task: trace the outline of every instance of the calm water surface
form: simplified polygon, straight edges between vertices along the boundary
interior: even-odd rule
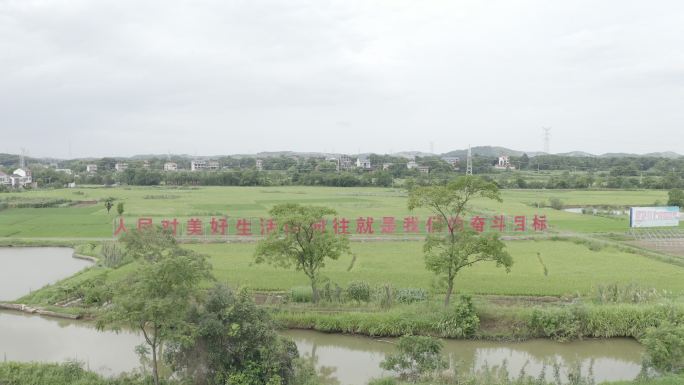
[[[72,258],[73,250],[69,248],[33,248],[11,247],[9,248],[0,248],[0,300],[8,301],[16,299],[46,285],[67,277],[93,264],[89,261]]]
[[[463,369],[477,372],[486,367],[501,366],[504,361],[511,376],[517,376],[524,367],[526,374],[537,376],[546,365],[547,379],[553,380],[553,371],[551,366],[555,363],[560,364],[562,377],[566,377],[567,369],[581,365],[583,374],[588,374],[590,367],[597,382],[608,380],[630,380],[637,376],[641,368],[641,356],[643,349],[640,344],[630,339],[588,340],[563,343],[540,339],[530,341],[513,343],[478,341],[445,340],[443,352],[451,363]],[[301,355],[312,357],[323,373],[330,373],[331,384],[363,384],[369,379],[389,374],[379,368],[379,364],[387,354],[395,351],[395,339],[378,339],[313,332],[292,330],[282,333],[293,339],[297,344]]]
[[[76,359],[85,363],[87,367],[104,375],[112,375],[139,368],[139,363],[133,349],[143,341],[135,332],[99,332],[88,322],[52,319],[12,312],[0,311],[0,360],[60,362],[69,359]],[[464,369],[478,371],[485,367],[500,366],[504,361],[511,375],[516,376],[524,366],[527,374],[537,376],[545,365],[550,380],[552,364],[559,363],[564,369],[581,365],[585,374],[591,367],[596,381],[632,379],[639,373],[643,348],[631,339],[611,339],[559,343],[546,340],[537,340],[519,343],[507,343],[479,341],[445,341],[444,352],[452,363]],[[385,355],[394,351],[396,339],[379,339],[294,330],[281,333],[295,340],[301,354],[313,360],[329,384],[350,385],[365,384],[369,379],[387,374],[378,367]],[[88,265],[88,261],[71,259],[71,250],[58,248],[0,248],[0,298],[17,298],[46,284],[68,276]]]

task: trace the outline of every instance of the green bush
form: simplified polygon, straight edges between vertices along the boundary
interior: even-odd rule
[[[649,328],[640,342],[646,347],[646,364],[662,372],[679,372],[684,370],[684,325],[674,325],[670,323],[663,323],[659,327]]]
[[[529,323],[529,327],[535,334],[563,341],[566,340],[580,338],[585,335],[585,327],[588,317],[586,309],[581,306],[574,306],[563,308],[535,309],[532,313]]]
[[[353,281],[348,284],[346,291],[347,298],[348,298],[357,302],[370,302],[371,292],[370,285],[364,281]]]
[[[343,301],[343,289],[336,283],[332,282],[328,279],[326,279],[325,283],[319,291],[319,299],[329,302],[338,302],[338,303]]]
[[[299,287],[294,287],[290,289],[289,300],[296,303],[303,303],[312,302],[313,298],[313,294],[312,290],[310,286],[297,286]]]
[[[373,295],[374,300],[378,303],[381,309],[388,310],[394,305],[395,297],[394,291],[390,283],[386,283],[383,285],[375,289]]]
[[[120,248],[116,242],[102,242],[101,252],[102,258],[103,263],[106,267],[115,268],[121,265],[124,261],[124,251]]]
[[[597,286],[594,290],[594,298],[596,303],[646,303],[661,299],[668,293],[654,288],[644,288],[635,283],[623,285],[616,283]]]
[[[437,327],[442,337],[457,338],[462,338],[469,337],[475,334],[478,330],[480,321],[473,304],[471,296],[466,295],[461,295],[453,308],[445,312],[442,316]]]
[[[554,197],[549,199],[549,203],[551,207],[552,208],[556,210],[562,210],[564,207],[564,205],[562,201],[558,198],[557,198]]]
[[[395,298],[397,302],[405,304],[409,304],[417,302],[422,302],[428,300],[428,294],[426,290],[421,288],[403,288],[401,289],[397,289],[395,293]]]

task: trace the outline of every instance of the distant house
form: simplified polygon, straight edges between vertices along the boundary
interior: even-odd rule
[[[5,174],[4,172],[0,171],[0,185],[10,185],[11,183],[9,175]]]
[[[459,169],[460,159],[459,157],[443,157],[442,160],[447,163],[451,165],[453,169]]]
[[[393,166],[393,163],[383,163],[383,164],[382,168],[384,172],[384,170],[388,170],[389,168]]]
[[[9,176],[10,180],[11,187],[17,188],[24,187],[33,183],[32,178],[32,174],[30,170],[23,168],[19,168],[14,171],[12,175]]]
[[[201,171],[206,169],[207,167],[207,161],[203,160],[192,160],[191,163],[191,171]]]
[[[256,170],[259,171],[263,171],[263,160],[259,159],[256,159]]]
[[[149,160],[144,160],[143,164],[143,168],[148,169],[150,168],[150,164]]]
[[[128,168],[128,164],[126,163],[121,162],[115,164],[115,168],[116,172],[120,172],[124,171]]]
[[[429,172],[429,166],[421,166],[423,165],[417,167],[417,168],[420,173],[428,174]]]
[[[178,169],[177,163],[173,162],[166,162],[164,165],[164,171],[177,171]]]
[[[98,166],[95,164],[88,164],[86,167],[86,171],[89,173],[96,173],[98,170]]]
[[[221,167],[218,161],[212,160],[206,161],[208,160],[194,160],[192,161],[191,162],[191,171],[213,170],[217,170]]]
[[[337,171],[347,171],[353,168],[353,164],[352,160],[349,156],[345,155],[341,155],[340,157],[336,159],[337,163]]]
[[[515,169],[515,167],[511,165],[510,161],[509,156],[503,155],[499,156],[497,164],[494,167],[497,169]]]
[[[372,168],[372,165],[370,159],[366,158],[364,158],[358,157],[356,163],[356,167],[359,168],[363,169],[368,170]]]
[[[418,168],[418,164],[413,160],[412,160],[408,162],[407,163],[406,165],[409,170],[413,169]]]

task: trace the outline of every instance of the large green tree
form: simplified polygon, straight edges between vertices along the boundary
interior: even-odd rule
[[[272,233],[257,244],[255,255],[256,263],[268,263],[278,267],[289,268],[293,266],[298,271],[303,271],[310,280],[313,296],[313,301],[318,302],[318,293],[317,284],[320,278],[320,271],[325,265],[327,260],[336,260],[342,255],[350,251],[348,237],[336,234],[321,224],[327,217],[336,215],[336,211],[326,207],[302,205],[291,203],[276,205],[269,212],[276,222],[279,230]]]
[[[276,323],[271,319],[267,311],[256,306],[248,292],[244,291],[235,293],[223,285],[218,285],[209,291],[206,301],[199,303],[190,313],[189,322],[197,327],[191,344],[175,344],[170,350],[172,361],[178,373],[184,378],[191,379],[191,383],[199,385],[230,384],[258,385],[265,384],[300,385],[294,382],[298,353],[296,345],[288,339],[278,335]]]
[[[459,219],[463,218],[470,210],[470,202],[477,197],[502,202],[498,188],[495,184],[475,176],[464,176],[453,180],[445,185],[426,186],[414,187],[409,192],[408,208],[412,210],[416,208],[427,208],[435,218],[435,231],[427,235],[424,247],[426,268],[445,280],[446,284],[446,293],[444,303],[448,307],[454,287],[454,282],[457,274],[464,268],[485,261],[495,262],[497,266],[504,266],[508,272],[513,262],[511,257],[505,250],[505,245],[499,238],[497,234],[481,234],[460,225]]]
[[[210,277],[210,266],[203,256],[181,248],[173,242],[168,241],[166,234],[156,227],[139,230],[134,230],[129,238],[124,237],[123,241],[129,254],[136,259],[137,266],[135,270],[119,283],[111,304],[98,319],[98,328],[111,327],[117,329],[124,327],[140,330],[151,353],[153,381],[155,385],[159,385],[159,361],[161,348],[169,341],[181,341],[191,334],[192,325],[187,322],[188,311],[200,294],[200,283]],[[160,252],[152,257],[148,252],[141,252],[139,243],[130,241],[141,238],[154,239]]]

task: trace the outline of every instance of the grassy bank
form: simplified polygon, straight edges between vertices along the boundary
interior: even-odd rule
[[[522,306],[481,306],[476,308],[480,323],[479,329],[467,338],[502,340],[521,340],[535,338],[550,338],[558,340],[568,340],[586,338],[607,338],[622,337],[639,338],[648,327],[656,327],[666,320],[678,324],[684,323],[684,304],[620,304],[604,305],[586,304],[564,306],[553,305],[532,307]],[[455,338],[463,338],[462,331],[453,320],[453,311],[445,309],[436,304],[419,304],[421,305],[399,306],[387,312],[341,311],[328,311],[317,309],[306,311],[279,310],[273,312],[273,317],[283,323],[286,327],[316,330],[323,332],[357,334],[378,337],[395,337],[408,334]]]
[[[542,382],[535,379],[523,380],[519,379],[505,380],[501,379],[499,380],[471,378],[458,382],[457,385],[557,385],[557,382]],[[684,383],[684,375],[669,375],[664,377],[642,379],[631,381],[605,382],[600,383],[600,385],[680,385]],[[371,383],[368,385],[439,385],[434,382],[404,382],[391,379],[381,379]],[[585,385],[593,384],[592,382],[582,382],[578,385]]]
[[[569,296],[586,295],[599,285],[606,283],[636,284],[681,295],[684,291],[684,282],[681,278],[684,268],[623,251],[613,247],[604,247],[592,250],[591,246],[565,241],[507,241],[507,248],[515,260],[510,274],[492,264],[484,263],[465,270],[457,277],[456,286],[460,293],[490,295]],[[333,283],[343,287],[353,281],[366,281],[372,286],[390,285],[395,288],[419,287],[428,290],[433,286],[434,276],[425,269],[421,242],[370,242],[352,244],[352,250],[356,258],[352,264],[353,256],[347,256],[328,263],[322,273]],[[310,284],[303,273],[253,263],[254,244],[193,244],[186,247],[209,256],[214,275],[218,281],[259,291],[288,291],[292,288]],[[50,298],[56,299],[61,293],[90,280],[102,280],[106,283],[112,283],[129,273],[136,266],[127,264],[115,269],[98,266],[26,296],[22,301],[36,305],[48,305]],[[99,248],[92,249],[87,244],[76,247],[79,253],[97,255]],[[544,265],[537,257],[538,252]]]
[[[0,362],[0,384],[7,385],[43,385],[47,384],[54,385],[144,385],[151,384],[151,380],[142,378],[138,376],[125,376],[114,378],[106,378],[92,372],[83,369],[79,364],[73,363],[54,364],[42,363],[30,363]],[[459,385],[556,385],[556,382],[541,382],[537,380],[523,380],[514,378],[509,380],[478,377],[471,377],[457,383]],[[665,377],[632,381],[605,382],[601,385],[679,385],[684,383],[684,375],[670,375]],[[372,385],[435,385],[435,382],[403,382],[388,378],[371,382]]]

